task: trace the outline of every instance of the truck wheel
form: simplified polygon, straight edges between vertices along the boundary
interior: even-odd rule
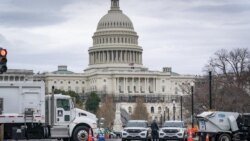
[[[88,139],[88,132],[89,128],[84,126],[79,126],[77,127],[76,127],[73,133],[73,136],[72,137],[74,141],[87,141]]]
[[[231,141],[231,136],[228,134],[221,134],[220,136],[219,134],[218,141]]]

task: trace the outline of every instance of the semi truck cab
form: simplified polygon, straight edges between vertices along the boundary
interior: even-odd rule
[[[46,98],[45,110],[46,114],[46,123],[47,125],[51,125],[51,137],[54,138],[62,138],[67,139],[72,137],[75,141],[81,140],[86,141],[88,137],[90,127],[92,131],[96,131],[92,129],[98,128],[96,123],[97,119],[95,115],[86,111],[79,109],[74,107],[74,104],[71,97],[67,95],[57,94],[55,94],[54,97],[51,95],[47,95]],[[52,101],[54,98],[54,102],[52,102]]]

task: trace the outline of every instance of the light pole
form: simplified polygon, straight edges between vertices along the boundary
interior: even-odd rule
[[[182,95],[181,94],[180,100],[181,112],[181,122],[183,119],[183,114],[182,109],[183,105],[182,107],[183,99]]]
[[[210,65],[209,72],[209,107],[211,111],[212,109],[212,70]]]
[[[194,114],[194,96],[193,98],[194,90],[194,84],[192,81],[191,86],[191,118],[192,128],[194,128],[194,122],[193,118]]]
[[[164,123],[166,120],[166,110],[165,112],[166,108],[165,108],[164,112],[163,121]]]
[[[169,113],[169,109],[170,108],[166,107],[167,113],[168,113],[167,120],[170,120]]]
[[[173,120],[175,120],[175,109],[176,111],[175,103],[175,99],[173,99]]]

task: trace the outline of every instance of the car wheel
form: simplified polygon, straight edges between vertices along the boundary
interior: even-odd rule
[[[230,135],[228,134],[221,134],[220,136],[219,134],[218,141],[231,141],[232,140]]]
[[[122,141],[126,141],[126,139],[122,138]]]

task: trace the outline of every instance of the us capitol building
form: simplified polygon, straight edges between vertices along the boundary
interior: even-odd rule
[[[175,115],[176,119],[180,119],[180,111],[179,96],[187,94],[181,89],[181,85],[185,84],[189,84],[194,80],[194,76],[190,75],[182,75],[172,72],[171,67],[163,67],[162,71],[151,71],[143,65],[143,48],[138,43],[138,39],[139,37],[134,29],[133,24],[129,17],[123,13],[119,6],[119,0],[111,0],[111,7],[107,14],[102,17],[97,25],[97,29],[92,38],[94,44],[88,49],[89,55],[89,66],[84,71],[84,73],[75,73],[67,70],[67,66],[62,65],[58,67],[57,71],[40,74],[29,74],[34,77],[27,76],[27,72],[22,77],[24,81],[28,79],[34,81],[45,81],[47,93],[52,93],[52,85],[57,89],[65,90],[66,91],[71,90],[83,96],[92,92],[102,95],[103,94],[111,94],[116,97],[117,107],[124,109],[127,113],[131,114],[136,103],[135,98],[137,96],[142,96],[146,98],[145,104],[146,104],[150,118],[160,120],[167,113],[166,117],[173,118],[173,112]],[[7,73],[0,76],[0,81],[21,81],[21,79],[17,78],[15,73]],[[173,111],[173,106],[177,108]],[[13,79],[10,80],[11,76]]]

